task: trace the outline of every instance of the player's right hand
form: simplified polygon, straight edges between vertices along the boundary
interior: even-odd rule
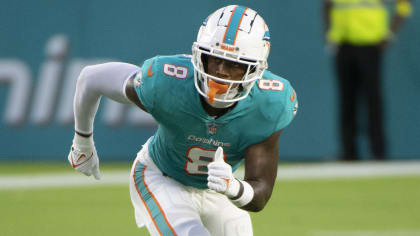
[[[216,191],[216,192],[224,194],[230,198],[236,197],[238,193],[240,188],[240,184],[238,180],[233,176],[232,169],[230,165],[224,161],[224,156],[222,147],[218,147],[215,153],[214,161],[208,164],[208,181],[207,186],[208,184],[209,189]]]
[[[89,138],[83,137],[75,133],[72,146],[70,152],[68,156],[68,160],[71,166],[76,170],[88,176],[93,175],[98,181],[101,177],[99,169],[99,161],[95,146],[93,141],[93,137],[91,135]]]

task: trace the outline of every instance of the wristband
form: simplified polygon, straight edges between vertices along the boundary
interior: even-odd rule
[[[245,181],[237,180],[239,182],[240,186],[239,192],[238,192],[237,196],[233,197],[234,198],[229,198],[232,203],[238,207],[242,207],[246,205],[251,202],[254,196],[254,191],[251,185]]]
[[[94,145],[93,142],[93,133],[88,134],[88,135],[81,133],[77,131],[75,131],[74,139],[73,140],[73,144],[76,144],[78,146],[89,146],[89,147]]]
[[[85,134],[80,132],[76,130],[75,129],[75,133],[80,136],[82,137],[89,138],[91,135],[92,137],[93,132],[89,133],[90,134]]]

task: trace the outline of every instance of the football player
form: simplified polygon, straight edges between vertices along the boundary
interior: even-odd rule
[[[270,36],[268,28],[262,17],[254,10],[242,6],[232,5],[217,10],[204,21],[192,46],[192,55],[157,56],[145,61],[141,67],[130,64],[114,62],[90,66],[83,69],[78,79],[74,101],[75,123],[75,134],[68,160],[77,171],[100,178],[99,163],[93,139],[93,121],[102,95],[121,103],[134,104],[152,115],[159,125],[155,135],[150,138],[139,152],[132,168],[130,179],[130,192],[138,227],[146,226],[151,235],[253,235],[249,211],[261,211],[270,198],[276,178],[278,157],[278,144],[281,131],[293,120],[297,107],[296,94],[288,81],[268,71],[267,59],[270,48]],[[243,161],[245,168],[244,180],[236,179],[232,174]]]

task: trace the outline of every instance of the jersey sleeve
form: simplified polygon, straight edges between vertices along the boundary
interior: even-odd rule
[[[298,106],[297,96],[295,91],[288,81],[285,85],[285,95],[282,99],[283,101],[283,105],[282,109],[279,113],[278,121],[275,130],[279,130],[283,129],[289,125],[291,123],[295,116],[297,112]]]
[[[134,80],[134,87],[138,97],[140,101],[149,113],[153,112],[155,105],[155,98],[157,93],[156,88],[156,80],[155,78],[157,73],[156,68],[156,62],[157,58],[155,57],[150,59],[149,59],[144,62],[141,69],[137,74]]]

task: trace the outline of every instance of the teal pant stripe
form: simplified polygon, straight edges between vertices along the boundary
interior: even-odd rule
[[[164,214],[161,210],[158,204],[152,194],[149,190],[145,182],[144,171],[147,167],[142,164],[139,161],[135,169],[135,178],[137,187],[139,192],[149,211],[152,216],[154,223],[163,236],[170,236],[174,235],[170,227],[165,219]]]

